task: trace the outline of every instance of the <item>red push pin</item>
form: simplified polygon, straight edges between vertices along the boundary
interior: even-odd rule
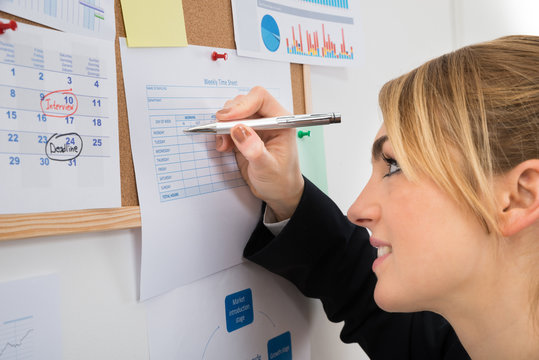
[[[4,23],[0,22],[0,34],[3,34],[7,29],[16,30],[17,28],[17,24],[14,20],[10,20],[8,23]]]
[[[226,61],[228,59],[228,55],[227,53],[219,54],[218,53],[214,51],[212,54],[212,60],[215,61],[218,59],[224,59]]]

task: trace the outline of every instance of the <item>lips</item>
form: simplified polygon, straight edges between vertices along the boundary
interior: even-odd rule
[[[392,252],[392,247],[387,243],[381,241],[371,236],[370,241],[370,242],[373,247],[377,248],[377,258],[374,262],[372,268],[373,272]]]
[[[391,247],[389,243],[382,242],[382,241],[376,238],[372,237],[370,237],[370,243],[373,247],[377,248],[384,247]]]

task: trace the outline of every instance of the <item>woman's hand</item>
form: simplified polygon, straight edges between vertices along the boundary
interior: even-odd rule
[[[235,151],[237,163],[242,175],[255,196],[266,202],[275,214],[278,221],[291,217],[297,206],[303,192],[304,182],[300,170],[295,137],[296,133],[295,129],[267,130],[256,132],[251,128],[240,124],[235,126],[231,131],[231,135],[217,135],[216,144],[217,151]],[[216,113],[218,121],[228,121],[249,118],[269,117],[280,116],[290,114],[266,90],[260,87],[255,87],[246,95],[240,95],[226,102],[224,108]]]

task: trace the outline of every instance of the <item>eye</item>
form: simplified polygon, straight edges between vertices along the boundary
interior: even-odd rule
[[[390,157],[388,157],[384,154],[382,154],[382,158],[386,163],[388,167],[388,171],[384,176],[384,177],[388,177],[393,175],[401,171],[401,169],[396,160]]]

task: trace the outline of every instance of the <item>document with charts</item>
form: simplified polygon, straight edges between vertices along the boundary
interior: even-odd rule
[[[23,24],[19,24],[19,29],[0,34],[0,205],[0,213],[7,214],[115,207],[121,206],[115,54],[113,42]]]
[[[293,284],[277,275],[271,273],[253,263],[246,262],[158,297],[146,301],[149,351],[151,359],[199,359],[206,360],[229,359],[262,360],[304,360],[311,359],[311,347],[309,325],[309,302]]]
[[[201,47],[147,49],[143,48],[127,48],[124,38],[120,40],[132,149],[142,221],[141,299],[146,299],[194,281],[242,262],[242,250],[260,215],[260,201],[254,198],[241,176],[232,153],[222,154],[215,151],[215,135],[185,135],[183,129],[215,121],[215,112],[221,108],[227,100],[246,93],[256,85],[265,86],[287,109],[292,109],[292,102],[289,64],[236,57],[233,50]],[[228,60],[212,61],[211,56],[213,51],[228,53]]]
[[[110,40],[114,40],[116,32],[115,27],[115,23],[114,0],[0,0],[0,10],[19,16],[50,27],[72,33],[76,33],[88,36],[97,37]]]
[[[28,360],[49,359],[62,359],[60,292],[60,277],[56,274],[51,274],[0,283],[0,297],[1,301],[0,312],[0,359],[11,360],[24,359]]]
[[[289,62],[318,65],[339,66],[357,66],[362,55],[360,45],[361,37],[358,12],[359,5],[357,1],[341,0],[253,0],[249,1],[231,0],[234,19],[234,32],[238,55]]]

